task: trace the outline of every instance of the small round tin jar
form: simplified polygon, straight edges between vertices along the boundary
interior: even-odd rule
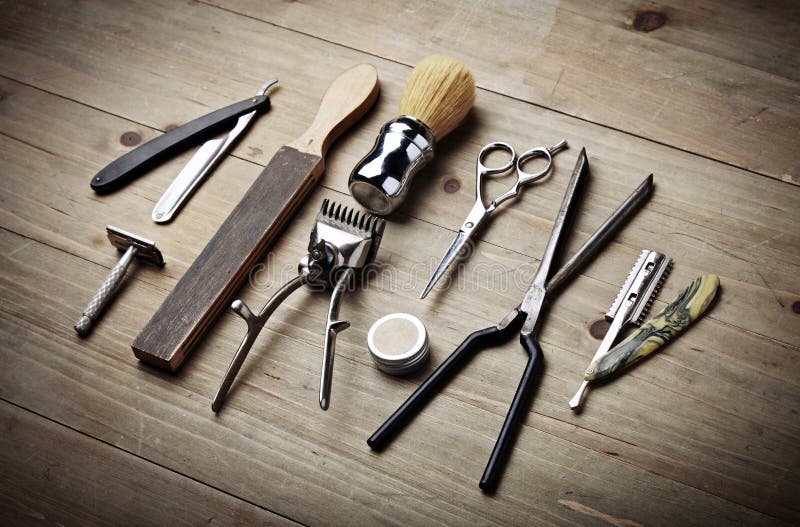
[[[425,363],[429,355],[429,344],[427,332],[422,322],[415,316],[404,313],[394,313],[383,317],[375,322],[369,330],[367,338],[368,348],[372,358],[378,368],[387,373],[397,375],[412,373]]]

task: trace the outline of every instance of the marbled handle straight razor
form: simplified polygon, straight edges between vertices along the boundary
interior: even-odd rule
[[[707,274],[698,278],[669,305],[665,309],[643,325],[626,339],[603,356],[592,362],[585,372],[585,381],[595,381],[606,377],[635,363],[654,352],[692,324],[696,320],[702,316],[711,304],[716,296],[719,284],[718,275]]]
[[[324,157],[331,143],[370,109],[378,97],[378,78],[374,66],[363,64],[346,70],[333,81],[324,96],[314,121],[304,134],[286,146],[281,147],[171,293],[132,344],[133,352],[140,360],[170,371],[178,370],[194,346],[221,312],[228,307],[254,265],[261,259],[284,225],[318,181],[324,170]]]

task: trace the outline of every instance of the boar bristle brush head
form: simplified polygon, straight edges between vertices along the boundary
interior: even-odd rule
[[[453,57],[440,55],[432,55],[422,60],[414,69],[406,85],[399,107],[399,115],[415,117],[431,129],[436,140],[441,140],[462,122],[472,107],[475,96],[475,82],[472,74],[461,61]]]

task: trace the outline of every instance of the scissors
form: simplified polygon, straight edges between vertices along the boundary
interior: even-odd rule
[[[572,176],[569,182],[544,254],[534,278],[521,303],[507,314],[498,325],[472,332],[459,346],[379,428],[366,442],[374,451],[386,447],[410,420],[417,413],[430,401],[437,392],[481,350],[506,343],[513,335],[519,333],[520,342],[528,357],[526,366],[479,485],[484,492],[493,492],[498,484],[504,464],[511,450],[522,419],[528,411],[538,373],[543,363],[542,352],[537,338],[538,328],[546,302],[591,258],[630,217],[651,193],[653,186],[652,175],[645,179],[637,188],[592,235],[566,264],[551,278],[551,267],[564,242],[567,225],[575,214],[577,197],[589,176],[589,167],[586,152],[582,149]]]
[[[446,270],[456,258],[462,249],[473,236],[474,232],[490,217],[498,206],[508,200],[517,196],[524,185],[528,185],[545,177],[552,169],[552,156],[568,146],[567,141],[563,140],[551,147],[537,147],[526,151],[518,157],[514,149],[510,144],[503,142],[493,142],[486,145],[479,152],[476,162],[476,201],[454,240],[447,251],[419,298],[424,299]],[[486,205],[483,197],[482,188],[484,178],[508,173],[513,167],[516,172],[516,180],[514,185],[504,193]],[[510,158],[503,165],[494,167],[486,167],[484,162],[489,154],[496,151],[503,151],[510,154]],[[538,157],[543,157],[547,160],[547,164],[541,171],[534,173],[525,172],[522,168],[528,161]]]

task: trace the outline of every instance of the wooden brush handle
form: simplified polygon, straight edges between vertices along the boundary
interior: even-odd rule
[[[322,99],[317,115],[309,128],[299,137],[287,145],[299,151],[324,157],[331,143],[356,122],[376,102],[379,92],[377,70],[370,64],[360,64],[345,71],[331,83]]]
[[[706,274],[697,279],[673,302],[605,355],[593,361],[585,371],[585,381],[595,381],[606,377],[637,362],[657,350],[687,328],[705,312],[717,294],[719,282],[718,275]]]
[[[348,69],[333,81],[322,100],[321,106],[311,127],[299,138],[278,151],[201,253],[132,344],[133,351],[140,360],[171,371],[178,369],[195,345],[222,311],[227,308],[257,262],[261,260],[285,224],[315,185],[324,170],[324,156],[331,142],[368,111],[377,98],[378,82],[376,68],[365,64]]]

